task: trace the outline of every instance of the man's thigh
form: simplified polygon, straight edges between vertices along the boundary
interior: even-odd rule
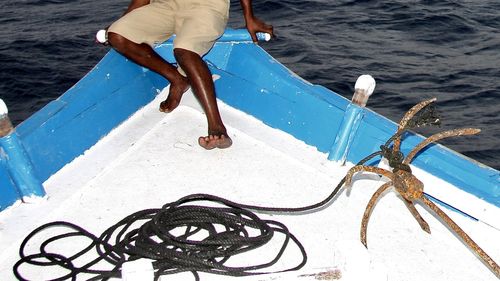
[[[204,7],[179,11],[176,17],[176,30],[175,28],[176,37],[174,41],[174,48],[183,48],[198,53],[201,57],[210,50],[215,42],[223,33],[227,23],[229,5],[220,7],[218,11],[210,8]]]
[[[116,21],[108,28],[108,32],[113,32],[119,34],[137,44],[145,43],[151,46],[162,42],[169,38],[175,32],[175,12],[168,7],[163,6],[156,2],[136,9],[128,13]]]

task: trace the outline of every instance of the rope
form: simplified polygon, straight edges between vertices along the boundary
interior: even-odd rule
[[[20,273],[20,267],[25,264],[36,266],[57,266],[66,269],[67,274],[51,280],[76,280],[77,274],[90,274],[95,276],[88,280],[104,280],[121,277],[121,267],[124,262],[145,258],[154,260],[155,280],[164,275],[190,271],[197,281],[199,278],[198,271],[233,276],[244,276],[283,272],[297,270],[303,267],[307,260],[305,249],[297,238],[282,223],[271,220],[262,220],[253,213],[226,199],[206,194],[194,194],[182,198],[175,202],[167,204],[160,209],[148,209],[131,214],[106,230],[98,237],[74,224],[61,221],[48,223],[37,228],[25,238],[20,247],[20,259],[14,266],[13,271],[18,280],[28,280]],[[269,242],[277,234],[282,234],[284,238],[280,248],[271,260],[256,265],[235,267],[227,266],[226,263],[233,257],[260,247]],[[48,251],[48,246],[65,238],[83,237],[92,241],[89,245],[74,255],[68,256]],[[298,246],[302,256],[300,263],[287,269],[271,272],[263,270],[276,264],[291,241]],[[36,235],[52,227],[61,227],[67,229],[66,233],[55,235],[40,244],[39,253],[27,255],[25,248]],[[77,259],[92,251],[96,251],[98,257],[81,266],[77,266]],[[112,270],[97,270],[92,267],[103,261],[111,264]],[[200,201],[215,203],[215,207],[192,204]],[[175,236],[174,232],[179,233],[179,228],[183,232]]]

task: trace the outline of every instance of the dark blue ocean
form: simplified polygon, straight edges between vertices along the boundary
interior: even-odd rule
[[[437,105],[443,122],[440,128],[419,130],[424,136],[442,130],[464,127],[479,127],[483,132],[478,136],[454,139],[443,142],[447,146],[496,169],[500,168],[500,0],[394,0],[390,1],[360,0],[254,0],[254,9],[257,16],[274,25],[277,39],[260,45],[268,52],[299,75],[313,83],[321,84],[350,99],[356,78],[362,74],[372,74],[377,81],[377,87],[367,106],[397,122],[412,105],[425,99],[438,97]],[[16,125],[63,93],[89,71],[109,49],[94,44],[95,31],[107,26],[121,15],[130,0],[0,0],[0,96],[8,105],[11,118]],[[235,28],[243,26],[239,1],[233,0],[231,7],[232,12],[229,26]]]

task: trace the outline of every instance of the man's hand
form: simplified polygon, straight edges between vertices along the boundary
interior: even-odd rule
[[[273,26],[267,24],[259,19],[255,17],[250,18],[252,19],[247,19],[246,22],[246,27],[250,34],[252,38],[253,42],[257,42],[257,38],[256,33],[258,32],[262,32],[270,34],[272,38],[274,36],[273,31]]]
[[[251,0],[239,0],[242,7],[247,29],[252,37],[253,42],[257,42],[257,32],[262,32],[270,34],[272,38],[274,35],[273,30],[273,26],[267,24],[258,18],[254,16],[252,6]]]

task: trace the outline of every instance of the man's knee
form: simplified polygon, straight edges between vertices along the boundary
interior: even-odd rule
[[[183,69],[185,71],[192,66],[198,65],[204,65],[204,62],[199,54],[190,50],[181,48],[175,48],[174,51],[174,55],[177,62]]]
[[[108,43],[114,48],[119,48],[124,44],[125,40],[126,39],[122,36],[116,33],[112,32],[108,32],[107,36],[108,40]]]
[[[180,48],[175,48],[174,51],[174,55],[176,58],[177,59],[192,58],[196,57],[197,58],[201,58],[199,54],[195,52],[186,49]]]

